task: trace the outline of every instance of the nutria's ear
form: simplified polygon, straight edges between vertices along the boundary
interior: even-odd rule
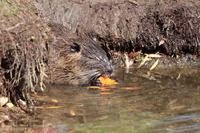
[[[78,53],[80,50],[80,45],[76,43],[73,43],[70,48],[71,52],[76,53]]]

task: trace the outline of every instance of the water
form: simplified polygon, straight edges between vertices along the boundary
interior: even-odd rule
[[[136,69],[130,68],[129,72],[123,68],[116,68],[116,75],[119,81],[118,85],[100,88],[93,88],[74,86],[60,86],[56,85],[49,88],[43,93],[37,94],[43,97],[38,99],[46,102],[38,106],[37,115],[33,117],[28,115],[29,121],[24,124],[12,126],[11,131],[25,131],[38,130],[43,131],[47,129],[61,133],[71,132],[76,133],[86,132],[89,133],[102,133],[143,132],[173,132],[177,133],[186,132],[200,132],[200,74],[198,66],[193,68],[185,69],[174,68],[160,69],[150,72],[145,69]],[[43,107],[54,107],[52,108],[42,108]]]

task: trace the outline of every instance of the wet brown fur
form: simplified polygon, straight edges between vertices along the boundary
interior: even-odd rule
[[[63,84],[79,84],[77,85],[90,84],[91,80],[96,80],[96,78],[102,75],[106,75],[107,76],[112,73],[113,69],[112,65],[109,60],[104,50],[92,40],[90,38],[84,37],[82,38],[78,37],[72,33],[69,29],[65,27],[61,24],[53,23],[48,23],[49,26],[56,39],[54,40],[56,40],[53,44],[53,46],[50,46],[49,53],[50,57],[48,62],[51,74],[49,76],[50,81],[54,83]],[[75,47],[77,43],[80,47],[80,51],[72,51],[72,46],[75,42]]]

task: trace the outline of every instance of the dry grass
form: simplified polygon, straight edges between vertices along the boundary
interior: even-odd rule
[[[44,62],[47,58],[47,50],[46,43],[49,38],[48,36],[49,32],[47,27],[43,20],[37,15],[37,11],[35,7],[30,2],[24,1],[15,2],[17,1],[0,0],[0,54],[1,64],[0,69],[1,77],[0,75],[1,89],[1,95],[9,97],[14,104],[21,107],[24,110],[28,112],[34,112],[34,103],[30,95],[30,92],[34,92],[37,84],[40,84],[41,88],[43,87],[42,79],[44,75]],[[26,101],[26,106],[22,107],[19,101],[21,100]]]

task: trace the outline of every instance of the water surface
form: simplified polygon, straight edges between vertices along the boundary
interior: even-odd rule
[[[48,128],[52,127],[56,131],[60,133],[72,132],[76,133],[82,132],[95,133],[139,132],[186,132],[196,132],[200,131],[200,72],[198,67],[184,69],[176,68],[158,69],[150,72],[145,69],[138,69],[130,68],[128,72],[125,68],[116,68],[116,74],[119,84],[114,86],[109,86],[101,88],[93,88],[74,86],[54,85],[49,88],[43,93],[40,94],[45,102],[42,105],[38,106],[36,117],[28,116],[30,118],[27,125],[16,125],[11,129],[21,131],[42,128]],[[62,106],[57,108],[41,109],[41,107],[53,107]]]

